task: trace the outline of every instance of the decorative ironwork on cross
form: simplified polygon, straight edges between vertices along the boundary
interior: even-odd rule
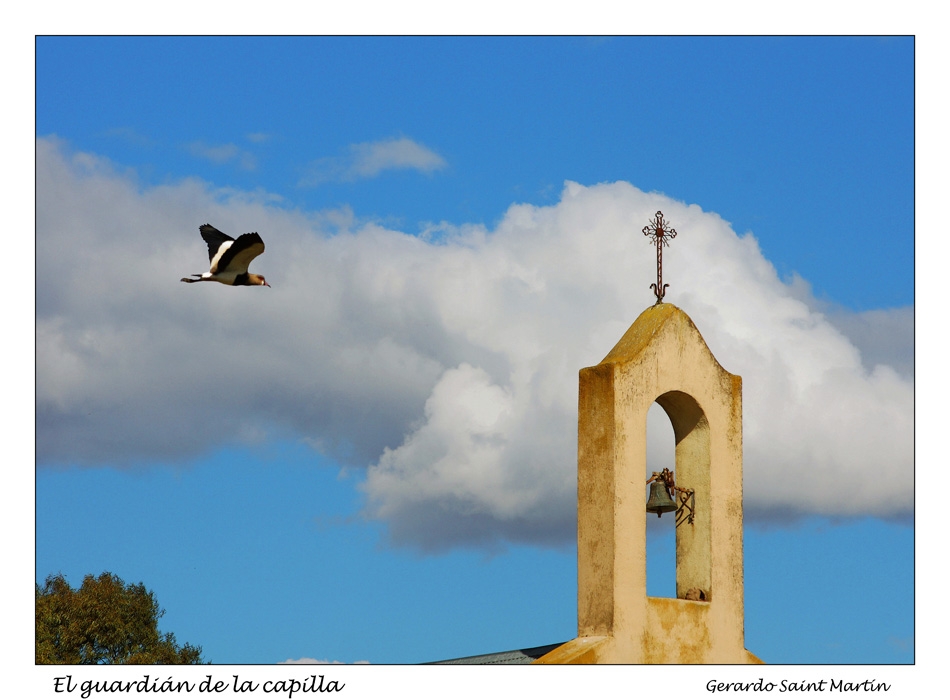
[[[643,234],[651,238],[656,245],[657,251],[657,282],[650,285],[654,292],[657,298],[656,304],[661,303],[665,294],[665,290],[670,285],[662,283],[662,247],[669,244],[669,239],[675,238],[677,232],[673,229],[669,227],[669,223],[664,219],[662,212],[658,211],[650,224],[643,228]]]

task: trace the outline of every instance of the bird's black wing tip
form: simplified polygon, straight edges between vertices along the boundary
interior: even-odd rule
[[[255,231],[242,234],[239,238],[246,242],[251,243],[258,243],[263,245],[263,241],[259,233]]]
[[[205,224],[199,227],[199,230],[202,237],[210,246],[215,246],[215,247],[223,242],[235,240],[210,224]]]

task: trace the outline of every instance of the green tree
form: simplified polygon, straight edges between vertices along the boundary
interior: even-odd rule
[[[153,593],[140,583],[127,585],[117,576],[105,571],[98,578],[88,574],[78,589],[72,589],[62,574],[47,577],[43,586],[36,585],[36,664],[202,664],[201,648],[185,644],[179,647],[172,633],[159,633],[157,623],[165,611],[160,609]]]

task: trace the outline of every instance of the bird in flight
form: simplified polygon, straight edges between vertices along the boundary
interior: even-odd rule
[[[192,283],[203,281],[212,281],[233,286],[250,286],[261,285],[270,287],[263,276],[247,272],[249,263],[264,251],[265,247],[259,233],[244,233],[235,240],[209,224],[199,226],[201,236],[209,246],[210,272],[190,275],[196,279],[182,278],[182,282]]]

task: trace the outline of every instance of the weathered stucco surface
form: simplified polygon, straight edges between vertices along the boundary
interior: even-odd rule
[[[578,638],[545,655],[535,663],[755,663],[759,660],[744,649],[742,529],[742,433],[741,378],[724,370],[710,352],[698,330],[686,314],[672,304],[658,304],[645,310],[599,365],[580,370],[578,436]],[[676,484],[695,491],[695,521],[676,528],[676,598],[649,598],[646,594],[646,413],[656,401],[671,419],[676,443]],[[704,600],[685,600],[687,591],[700,589]]]

